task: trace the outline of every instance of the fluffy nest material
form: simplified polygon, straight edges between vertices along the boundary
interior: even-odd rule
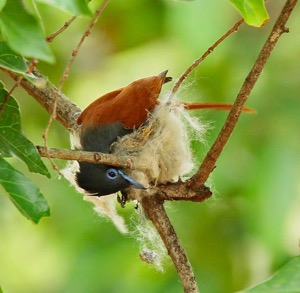
[[[133,133],[120,138],[112,146],[112,151],[115,155],[127,157],[133,162],[134,169],[124,171],[148,189],[142,190],[132,188],[128,188],[127,194],[130,199],[135,199],[139,200],[141,196],[145,196],[150,195],[156,192],[157,185],[161,184],[165,184],[169,182],[177,182],[179,178],[192,171],[194,165],[192,160],[192,156],[190,148],[190,142],[187,130],[181,116],[183,109],[180,105],[175,106],[167,102],[156,107],[154,113],[149,114],[148,122],[143,126],[133,132]]]

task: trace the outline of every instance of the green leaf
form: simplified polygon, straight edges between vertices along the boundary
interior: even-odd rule
[[[4,68],[8,69],[17,73],[23,73],[27,71],[28,69],[25,60],[22,56],[17,54],[7,46],[5,42],[0,41],[0,66]]]
[[[23,77],[27,79],[33,83],[37,83],[40,79],[35,76],[31,73],[27,73],[28,69],[28,67],[24,58],[20,55],[16,53],[8,47],[6,43],[0,41],[0,67],[7,69],[10,71],[22,76]]]
[[[261,293],[296,293],[300,292],[300,279],[299,275],[300,269],[300,256],[297,256],[287,263],[282,267],[280,269],[272,278],[262,283],[255,287],[254,287],[242,292]]]
[[[49,216],[50,212],[49,207],[45,199],[36,185],[28,179],[20,172],[15,169],[2,158],[0,158],[0,183],[6,191],[14,204],[23,215],[37,224],[41,218],[45,216]]]
[[[50,48],[48,44],[45,39],[43,31],[38,21],[31,15],[27,12],[22,4],[22,0],[7,0],[6,5],[0,13],[0,26],[2,38],[9,46],[13,50],[19,54],[24,55],[22,56],[30,57],[46,61],[47,62],[54,62],[54,57]]]
[[[236,8],[241,14],[247,24],[257,27],[261,27],[265,22],[269,20],[269,17],[265,7],[265,1],[263,0],[230,0],[230,1]]]
[[[2,84],[0,84],[0,110],[1,108],[0,117],[0,155],[3,157],[16,156],[25,162],[31,172],[35,172],[50,177],[50,174],[40,157],[39,153],[33,143],[24,136],[21,131],[21,120],[20,116],[19,107],[15,99],[11,97],[5,102],[4,102],[7,98],[8,92],[4,89]]]
[[[78,15],[82,14],[87,15],[91,15],[91,12],[88,6],[86,1],[80,0],[35,0],[38,2],[44,3],[49,5],[54,6],[72,13],[73,14]]]

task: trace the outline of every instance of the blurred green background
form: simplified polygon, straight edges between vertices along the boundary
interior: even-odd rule
[[[300,187],[298,178],[300,174],[300,115],[299,111],[300,79],[299,75],[300,25],[299,10],[296,9],[288,23],[291,32],[282,36],[249,99],[248,106],[256,110],[258,114],[242,116],[210,179],[214,195],[208,202],[199,204],[187,202],[168,203],[168,213],[192,263],[201,292],[235,292],[262,281],[293,256],[299,254]],[[172,264],[167,265],[164,273],[160,273],[140,260],[138,243],[133,237],[121,235],[110,222],[98,217],[93,211],[90,204],[82,201],[82,197],[54,172],[51,180],[34,174],[29,174],[22,163],[11,161],[38,184],[48,201],[52,211],[51,217],[42,219],[38,226],[24,219],[1,190],[0,205],[0,285],[5,293],[33,293],[84,292],[125,293],[182,292],[181,285]],[[175,79],[216,40],[240,18],[228,1],[119,0],[111,1],[79,53],[63,89],[64,93],[82,108],[104,93],[125,85],[136,79],[156,74],[166,69]],[[284,2],[280,1],[268,1],[268,10],[272,19],[262,29],[252,28],[245,25],[216,49],[214,53],[193,73],[180,91],[179,98],[188,101],[209,101],[232,102],[256,58]],[[90,19],[82,17],[52,43],[58,62],[53,65],[40,63],[38,67],[56,86],[62,72]],[[14,94],[21,106],[24,132],[35,144],[43,144],[42,135],[49,115],[29,96],[19,88]],[[202,111],[193,113],[211,126],[206,136],[206,144],[193,143],[199,163],[216,137],[228,113],[213,111]],[[69,14],[41,5],[39,7],[48,33],[55,31],[70,18]],[[51,147],[69,147],[68,132],[55,121],[51,130],[49,142]],[[129,224],[135,208],[130,204],[119,210]],[[0,73],[8,89],[12,84],[8,77]],[[93,1],[93,6],[97,7],[101,1]],[[168,90],[172,85],[166,85],[164,90]],[[57,162],[62,168],[65,162]]]

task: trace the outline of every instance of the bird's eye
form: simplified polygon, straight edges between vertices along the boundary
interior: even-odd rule
[[[107,170],[106,175],[109,179],[114,179],[116,178],[118,174],[117,170],[116,170],[112,168],[111,168]]]

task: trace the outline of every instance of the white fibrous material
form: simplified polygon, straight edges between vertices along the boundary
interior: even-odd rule
[[[165,184],[169,182],[176,182],[192,171],[194,167],[189,136],[193,128],[201,138],[206,129],[204,125],[192,118],[188,114],[179,103],[173,103],[167,102],[157,106],[154,112],[149,115],[149,120],[147,124],[130,134],[120,138],[112,147],[112,151],[115,155],[128,157],[132,160],[134,169],[124,171],[129,175],[148,188],[146,191],[130,188],[127,192],[130,198],[139,200],[141,196],[150,195],[154,193],[158,184]]]
[[[142,209],[138,209],[132,218],[132,222],[134,227],[132,232],[132,236],[137,240],[140,246],[140,256],[141,260],[151,265],[155,266],[156,269],[162,272],[164,271],[164,267],[168,260],[167,257],[168,256],[166,248],[162,240],[154,227],[150,221],[146,217]]]

